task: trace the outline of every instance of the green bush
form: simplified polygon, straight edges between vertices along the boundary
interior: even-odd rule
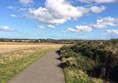
[[[117,83],[118,81],[117,82],[118,77],[117,74],[118,76],[117,70],[118,72],[118,40],[108,40],[104,41],[85,41],[79,42],[73,45],[69,46],[64,46],[60,49],[61,51],[61,56],[64,61],[64,62],[66,66],[65,68],[68,67],[73,67],[79,69],[80,69],[86,73],[90,76],[104,79],[104,80]],[[76,81],[74,82],[76,83]]]

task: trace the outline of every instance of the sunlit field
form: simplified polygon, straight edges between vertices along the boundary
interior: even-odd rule
[[[45,43],[20,43],[14,42],[16,43],[10,42],[0,42],[0,53],[9,52],[19,50],[29,49],[34,48],[43,48],[41,47],[46,48],[48,47],[53,48],[57,47],[57,48],[61,46],[61,44]]]
[[[48,44],[44,43],[40,44],[26,43],[13,43],[7,42],[9,43],[0,43],[1,44],[0,47],[0,63],[5,63],[9,62],[13,60],[17,60],[24,57],[29,56],[26,54],[32,53],[36,51],[40,51],[50,49],[58,48],[62,45],[52,44]]]
[[[10,77],[12,77],[21,71],[33,62],[37,60],[44,55],[50,51],[53,50],[60,48],[63,45],[59,44],[48,44],[44,43],[38,44],[34,43],[36,44],[30,43],[13,43],[7,42],[9,43],[0,43],[0,83],[5,83],[9,80],[12,78]]]

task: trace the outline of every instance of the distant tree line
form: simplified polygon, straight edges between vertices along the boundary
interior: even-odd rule
[[[68,40],[64,39],[66,40],[62,39],[58,40],[52,39],[14,39],[4,38],[0,38],[0,42],[23,42],[36,43],[51,43],[64,44],[72,44],[76,42],[77,41],[79,40]]]
[[[76,40],[72,39],[48,39],[50,38],[46,39],[20,39],[14,38],[16,39],[4,38],[0,38],[0,42],[26,42],[39,43],[52,43],[65,44],[74,44],[80,42],[92,42],[90,41],[95,42],[99,42],[97,41],[102,42],[106,42],[107,45],[107,41],[112,41],[112,44],[116,43],[118,40],[118,39],[104,40],[88,40],[74,39]]]

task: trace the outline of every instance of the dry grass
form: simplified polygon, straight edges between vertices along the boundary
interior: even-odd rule
[[[11,43],[7,44],[1,44],[0,47],[0,83],[7,83],[7,81],[11,79],[14,76],[20,72],[35,61],[37,60],[44,55],[50,51],[58,48],[62,46],[61,44],[36,44],[28,43],[24,44],[24,43],[22,44],[18,43],[20,44],[16,43],[18,44],[14,43],[9,44]]]
[[[58,48],[62,46],[61,44],[51,44],[47,43],[49,44],[43,43],[39,44],[41,43],[37,44],[39,43],[35,44],[37,43],[33,44],[35,43],[19,43],[5,42],[6,43],[2,42],[2,44],[0,41],[0,63],[3,64],[8,64],[6,63],[10,62],[14,60],[17,60],[28,56],[29,53],[32,53],[36,51],[40,51],[50,49]]]
[[[48,47],[52,48],[57,47],[57,48],[62,46],[62,44],[58,44],[48,43],[21,43],[13,42],[15,43],[11,42],[0,42],[0,53],[8,52],[18,50],[22,50],[27,49],[41,47],[39,48],[44,47],[42,48]]]

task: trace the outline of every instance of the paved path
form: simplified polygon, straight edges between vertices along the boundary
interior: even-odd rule
[[[57,59],[59,57],[57,53],[55,51],[51,51],[53,52],[49,52],[46,56],[44,56],[27,68],[19,74],[17,75],[8,82],[9,83],[65,83],[64,78],[63,72],[61,68],[58,66],[61,62]]]

